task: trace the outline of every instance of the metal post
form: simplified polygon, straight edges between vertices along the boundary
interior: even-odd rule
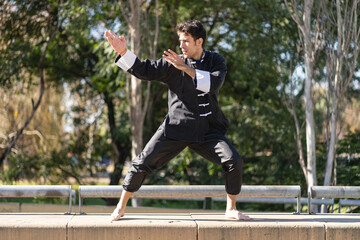
[[[75,190],[71,190],[72,198],[73,203],[71,204],[75,205],[76,203],[76,191]]]
[[[301,212],[301,194],[299,194],[299,196],[297,198],[297,212],[293,213],[296,214],[300,214]]]
[[[312,209],[311,205],[312,195],[311,190],[312,190],[310,186],[308,189],[308,214],[311,214],[312,213]]]
[[[72,202],[72,196],[71,187],[70,185],[69,194],[69,211],[64,213],[66,214],[64,215],[70,215],[71,214]]]
[[[80,190],[79,192],[79,214],[82,215],[81,208],[82,203],[82,199],[80,195]]]

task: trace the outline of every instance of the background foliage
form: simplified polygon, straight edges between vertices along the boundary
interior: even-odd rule
[[[72,1],[49,0],[23,1],[0,2],[0,65],[0,155],[4,150],[14,134],[26,119],[33,99],[38,95],[40,54],[47,38],[51,36],[45,62],[46,84],[45,97],[31,124],[27,128],[29,134],[23,134],[1,167],[1,180],[5,183],[15,183],[21,180],[52,184],[65,182],[119,184],[130,160],[130,138],[129,121],[127,116],[128,106],[125,89],[126,75],[113,64],[115,55],[103,37],[104,30],[111,29],[118,34],[127,35],[128,30],[124,23],[118,2],[106,0]],[[248,185],[265,184],[299,184],[306,190],[305,180],[299,165],[296,147],[294,121],[287,109],[286,97],[289,92],[289,77],[294,71],[299,79],[304,78],[303,65],[297,26],[291,19],[282,1],[274,0],[240,0],[235,3],[231,0],[181,1],[177,0],[159,1],[160,27],[157,57],[161,57],[162,51],[169,48],[179,51],[177,37],[174,30],[177,23],[190,19],[200,19],[209,33],[205,49],[219,52],[227,59],[228,73],[219,100],[223,110],[231,123],[227,136],[245,160],[243,182]],[[347,93],[347,100],[343,107],[345,113],[337,151],[337,185],[360,185],[360,159],[359,82],[357,73]],[[222,166],[215,166],[189,150],[185,150],[167,165],[157,171],[146,179],[146,184],[223,184]],[[326,152],[324,138],[326,107],[322,102],[322,93],[327,89],[322,87],[324,62],[320,57],[314,82],[319,84],[315,98],[315,111],[318,151],[318,179],[322,180]],[[148,141],[159,125],[167,111],[167,87],[156,83],[151,86],[150,106],[146,115],[143,140]],[[143,22],[142,58],[149,57],[149,40],[154,35],[155,1],[144,1],[142,8],[147,17]],[[302,125],[302,133],[304,142],[303,86],[300,81],[295,81],[296,112]],[[110,168],[101,162],[105,157],[111,159]]]

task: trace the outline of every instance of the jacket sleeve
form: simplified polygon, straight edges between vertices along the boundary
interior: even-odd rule
[[[162,58],[158,60],[153,60],[147,59],[142,61],[133,53],[129,50],[121,57],[119,54],[115,61],[115,64],[124,70],[130,73],[136,77],[143,80],[148,80],[152,81],[153,80],[160,81],[166,83],[168,74],[170,74],[172,67],[166,60]]]
[[[227,71],[226,62],[224,58],[220,55],[216,54],[210,63],[210,70],[208,71],[201,70],[195,69],[196,73],[197,89],[203,92],[208,93],[215,93],[219,91],[222,86],[224,82]]]

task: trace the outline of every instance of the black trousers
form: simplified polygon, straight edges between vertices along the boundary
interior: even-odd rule
[[[141,186],[146,176],[167,163],[185,148],[188,147],[196,152],[206,159],[216,164],[221,164],[224,171],[225,183],[225,187],[227,194],[236,195],[240,193],[242,181],[242,169],[243,161],[235,149],[226,138],[223,134],[208,134],[203,142],[189,142],[170,139],[164,135],[164,128],[163,123],[147,144],[141,153],[137,157],[133,159],[131,168],[129,170],[124,180],[123,187],[126,191],[133,192],[137,191]]]

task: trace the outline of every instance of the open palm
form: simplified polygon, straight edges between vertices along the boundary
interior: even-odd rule
[[[108,31],[106,31],[105,34],[104,34],[107,40],[115,51],[122,55],[125,54],[127,47],[127,42],[125,38],[126,37],[120,36],[118,37],[117,35],[110,30]]]

